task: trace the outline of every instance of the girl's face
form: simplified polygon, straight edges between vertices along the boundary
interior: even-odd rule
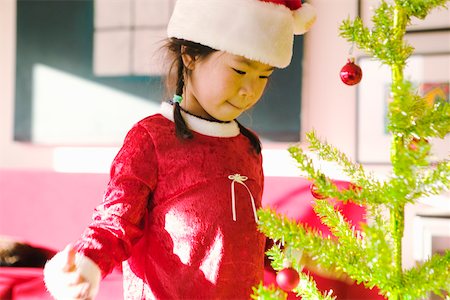
[[[229,121],[235,119],[245,111],[254,105],[260,99],[265,88],[269,77],[272,73],[274,69],[272,66],[221,51],[216,51],[205,58],[200,60],[193,60],[185,54],[182,59],[190,72],[186,82],[183,102],[182,107],[191,113],[209,119],[213,119],[223,121]]]

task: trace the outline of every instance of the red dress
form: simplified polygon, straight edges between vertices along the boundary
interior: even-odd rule
[[[112,164],[110,181],[102,204],[96,208],[92,223],[75,246],[79,252],[92,259],[99,267],[104,277],[123,260],[125,299],[248,299],[253,287],[263,280],[264,247],[265,237],[257,231],[253,207],[260,208],[263,186],[262,158],[252,148],[247,138],[241,134],[235,122],[224,123],[210,122],[184,113],[188,125],[194,132],[193,140],[181,140],[175,136],[174,124],[171,120],[172,108],[167,102],[161,105],[161,113],[142,120],[131,129]]]

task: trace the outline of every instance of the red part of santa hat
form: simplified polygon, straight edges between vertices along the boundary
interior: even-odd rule
[[[302,34],[309,30],[316,18],[315,9],[307,3],[302,4],[300,0],[177,0],[167,30],[169,37],[183,39],[199,43],[210,47],[271,65],[280,68],[286,67],[291,62],[294,35]]]
[[[302,4],[301,0],[262,0],[260,1],[266,2],[270,2],[287,6],[288,8],[292,10],[296,10],[300,8]]]

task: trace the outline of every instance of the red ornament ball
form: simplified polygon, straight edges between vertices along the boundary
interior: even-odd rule
[[[422,138],[418,138],[414,137],[411,141],[408,146],[409,149],[413,151],[418,151],[420,144],[423,143],[429,144],[429,143],[428,139]]]
[[[357,192],[363,189],[361,187],[356,185],[352,183],[350,183],[348,187],[348,189],[352,190],[356,192]]]
[[[300,279],[298,272],[294,269],[292,267],[288,267],[281,270],[277,273],[276,277],[276,281],[279,287],[282,289],[287,292],[291,291],[299,285]]]
[[[317,187],[317,186],[313,184],[311,184],[310,187],[311,194],[312,194],[314,198],[319,199],[326,199],[327,197],[319,193],[318,194]]]
[[[408,148],[413,151],[417,151],[419,147],[419,145],[420,139],[418,138],[413,138],[410,143],[409,142]]]
[[[341,69],[340,73],[340,77],[343,82],[344,83],[348,85],[353,85],[357,84],[361,81],[362,77],[362,71],[360,67],[354,63],[354,59],[348,59],[348,61],[346,65]]]

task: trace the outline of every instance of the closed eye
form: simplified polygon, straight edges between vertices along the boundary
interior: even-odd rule
[[[246,73],[247,72],[236,69],[232,68],[236,73],[241,75],[245,75]]]
[[[260,79],[267,79],[271,76],[259,76]]]

